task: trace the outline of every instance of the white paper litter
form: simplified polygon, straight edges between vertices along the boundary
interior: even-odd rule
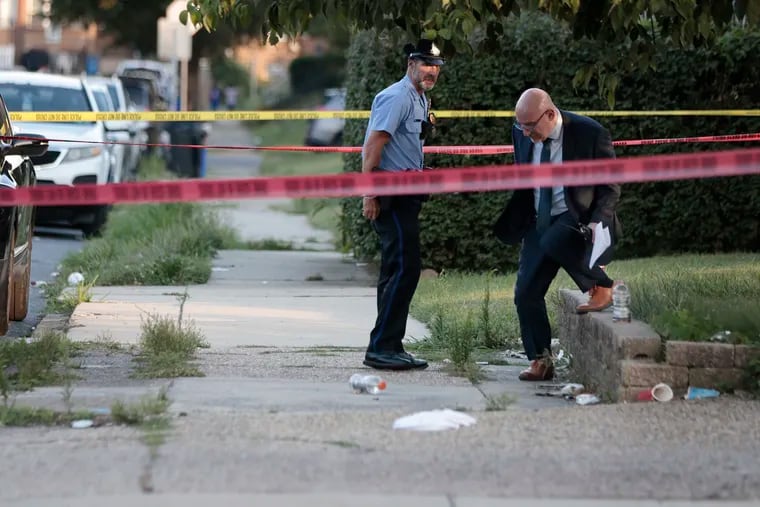
[[[68,277],[67,281],[69,286],[74,286],[79,284],[83,282],[84,280],[84,276],[79,272],[72,272]]]
[[[393,429],[405,429],[417,431],[440,431],[450,429],[457,429],[462,426],[469,426],[476,423],[476,419],[467,414],[449,409],[427,411],[419,412],[396,419],[393,424]]]

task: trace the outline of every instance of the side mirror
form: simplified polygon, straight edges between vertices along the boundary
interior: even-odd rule
[[[33,157],[38,157],[44,155],[48,149],[48,140],[43,135],[28,133],[18,133],[13,141],[12,145],[4,155],[15,155]]]

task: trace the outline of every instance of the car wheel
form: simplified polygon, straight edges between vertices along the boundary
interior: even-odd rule
[[[11,311],[12,291],[11,277],[12,271],[12,253],[14,249],[15,231],[11,228],[10,240],[6,243],[6,247],[3,258],[6,259],[0,267],[0,308],[5,309],[0,312],[0,335],[5,335],[8,331]]]
[[[25,258],[17,266],[14,259],[12,263],[13,267],[11,272],[10,289],[11,300],[9,316],[10,320],[16,321],[20,321],[24,320],[28,313],[31,275],[33,232],[31,223],[27,234],[29,238]]]
[[[93,222],[80,226],[84,236],[88,238],[98,236],[106,222],[111,206],[109,205],[104,205],[96,208],[94,213]]]

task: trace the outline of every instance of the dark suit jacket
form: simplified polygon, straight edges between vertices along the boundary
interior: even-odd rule
[[[622,231],[615,209],[620,193],[620,186],[613,184],[601,184],[593,186],[568,186],[564,187],[565,199],[569,212],[581,223],[601,222],[609,227],[614,243],[620,236]],[[597,122],[587,117],[564,111],[560,111],[563,121],[563,161],[615,158],[610,133]],[[535,218],[534,189],[520,189],[515,191],[494,226],[494,232],[498,239],[507,244],[516,244],[520,242],[529,228],[533,226]],[[533,142],[514,126],[512,132],[516,164],[530,163],[532,160]]]

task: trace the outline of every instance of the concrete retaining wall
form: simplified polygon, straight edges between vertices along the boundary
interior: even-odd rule
[[[714,343],[669,341],[663,344],[661,338],[649,325],[635,320],[629,323],[613,322],[611,310],[578,316],[575,311],[576,306],[586,301],[587,297],[579,291],[562,289],[560,293],[559,336],[561,345],[572,358],[572,382],[582,382],[589,390],[610,401],[633,401],[641,391],[661,382],[669,384],[677,396],[682,395],[688,386],[722,389],[740,386],[745,367],[752,358],[760,357],[760,347]]]

